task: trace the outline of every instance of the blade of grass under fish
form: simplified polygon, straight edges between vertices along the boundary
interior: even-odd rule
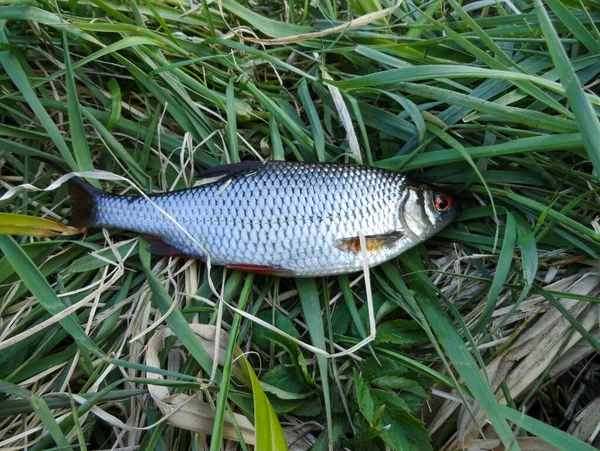
[[[600,137],[600,123],[594,110],[578,80],[570,61],[543,5],[540,0],[534,0],[535,9],[551,55],[560,79],[563,84],[569,104],[575,115],[585,148],[598,176],[600,176]]]
[[[54,440],[57,446],[67,448],[70,446],[68,441],[55,419],[50,409],[44,400],[44,399],[19,386],[4,381],[0,381],[0,392],[8,393],[22,398],[28,400],[34,410],[39,418]]]
[[[236,338],[240,328],[241,319],[241,315],[234,313],[230,331],[229,332],[229,340],[223,368],[223,373],[215,412],[213,428],[211,436],[211,442],[210,451],[218,451],[221,449],[224,421],[228,399],[228,394],[231,382],[233,360],[235,356]],[[244,310],[251,292],[254,276],[251,274],[246,277],[238,302],[237,308]],[[260,417],[265,415],[265,412],[257,412],[255,409],[255,418],[257,422]],[[257,442],[257,446],[263,447],[265,445]],[[256,434],[258,440],[259,436],[258,430]],[[254,389],[254,382],[252,386]]]
[[[297,279],[296,283],[304,317],[308,328],[309,333],[313,346],[326,351],[326,346],[323,320],[321,314],[320,302],[318,289],[314,279]],[[326,412],[327,426],[327,434],[331,430],[332,420],[332,415],[327,358],[319,353],[316,357],[321,378],[322,388]],[[329,435],[330,448],[331,446],[331,436]]]
[[[360,318],[356,305],[354,296],[347,275],[338,276],[340,287],[342,291],[343,297],[353,322],[359,334],[360,339],[364,340],[367,336],[364,326]],[[370,342],[368,345],[370,351],[374,358],[377,358]]]
[[[458,151],[473,169],[475,173],[481,182],[489,198],[493,213],[494,218],[497,224],[498,223],[497,212],[494,200],[492,194],[486,181],[474,160],[471,157],[464,147],[455,139],[443,130],[432,124],[427,124],[426,128],[440,138],[447,144]],[[495,249],[499,234],[499,230],[497,226],[494,238],[494,249]]]
[[[35,265],[11,236],[0,236],[0,248],[10,263],[25,285],[31,292],[42,306],[52,315],[58,315],[65,309],[65,305],[61,302],[54,291]],[[75,321],[78,315],[72,314],[58,321],[73,338],[84,355],[88,350],[101,358],[104,354],[85,332],[84,332],[79,323]]]
[[[167,324],[186,348],[207,374],[211,374],[213,363],[211,358],[203,347],[198,345],[198,340],[179,308],[174,308],[166,319]],[[153,294],[152,301],[164,315],[171,309],[171,307],[174,301],[165,289],[150,267],[150,255],[145,244],[141,244],[139,252],[140,260],[150,288]],[[217,372],[216,377],[219,381],[221,378],[221,373]]]

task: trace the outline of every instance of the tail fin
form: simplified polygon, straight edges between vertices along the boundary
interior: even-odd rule
[[[96,212],[97,202],[99,198],[104,192],[96,188],[77,177],[72,177],[68,182],[70,192],[73,202],[72,213],[68,225],[77,228],[86,228],[96,225]]]
[[[102,190],[96,188],[77,177],[73,177],[67,181],[73,204],[71,216],[68,225],[77,228],[84,228],[91,227],[96,225],[96,212],[98,199],[104,194]],[[37,159],[47,164],[61,174],[65,174],[69,172],[68,168],[54,159],[43,156],[36,156]]]

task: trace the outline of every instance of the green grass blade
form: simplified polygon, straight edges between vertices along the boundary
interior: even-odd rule
[[[0,248],[10,263],[25,285],[31,292],[42,306],[52,315],[58,315],[65,309],[65,305],[61,301],[36,266],[11,236],[0,236]],[[82,349],[86,349],[98,356],[105,355],[84,331],[76,320],[77,316],[72,314],[58,321],[78,344]]]
[[[198,342],[195,334],[189,326],[188,322],[182,314],[180,309],[176,308],[171,311],[166,320],[171,329],[193,357],[197,361],[207,374],[211,374],[213,362],[211,358],[202,346],[198,346]],[[174,301],[165,289],[150,267],[150,255],[143,243],[140,247],[140,258],[148,283],[153,294],[152,301],[163,314],[169,311]],[[217,379],[221,378],[220,372],[217,372]]]
[[[529,432],[543,439],[551,445],[561,450],[578,451],[591,451],[597,449],[590,445],[581,441],[569,434],[546,424],[536,419],[515,410],[507,406],[499,405],[499,408],[506,419],[519,426]]]
[[[9,393],[22,398],[28,400],[31,406],[54,440],[57,446],[67,448],[70,446],[68,441],[55,419],[50,409],[43,398],[34,395],[28,390],[16,385],[4,381],[0,381],[0,392]]]
[[[578,80],[570,61],[543,5],[540,0],[534,0],[535,9],[551,55],[562,83],[564,87],[569,104],[573,111],[582,135],[582,139],[590,159],[594,166],[597,175],[600,175],[600,135],[600,123],[594,110]]]
[[[23,69],[18,59],[11,53],[3,50],[0,54],[0,63],[12,81],[25,98],[30,107],[60,151],[65,161],[73,171],[79,170],[78,165],[73,156],[69,148],[56,124],[42,105],[36,94],[32,88],[27,75]],[[0,43],[7,43],[6,37],[2,29],[0,29]]]
[[[314,279],[297,279],[296,284],[301,303],[304,316],[312,343],[316,347],[325,351],[326,347],[324,328],[317,285]],[[326,410],[328,432],[332,424],[332,411],[330,394],[328,364],[326,356],[316,355],[318,364]],[[331,436],[329,440],[331,444]]]
[[[472,329],[471,333],[475,335],[483,330],[488,324],[497,303],[500,294],[508,277],[511,268],[516,240],[516,224],[514,216],[509,212],[506,213],[506,221],[504,229],[504,238],[498,262],[496,266],[496,272],[493,279],[492,284],[489,290],[483,310],[476,325]]]
[[[83,171],[93,171],[94,169],[86,134],[84,128],[74,76],[69,49],[69,39],[65,30],[62,34],[64,51],[65,73],[67,92],[67,101],[69,122],[74,156],[80,170]],[[100,185],[98,180],[89,180],[92,185],[99,189]]]
[[[318,161],[325,161],[325,147],[324,134],[321,122],[312,99],[309,92],[306,80],[303,78],[299,85],[298,90],[299,96],[308,118],[311,128],[312,135],[317,155]]]
[[[239,155],[237,131],[237,126],[235,104],[235,96],[234,92],[233,79],[231,79],[227,85],[226,96],[226,106],[227,116],[226,133],[229,158],[231,163],[236,163],[241,161]]]
[[[499,405],[483,372],[484,370],[480,368],[454,326],[440,306],[437,299],[433,299],[425,289],[415,287],[419,296],[415,296],[424,315],[447,354],[449,359],[471,393],[473,397],[481,406],[505,447],[512,449],[519,449],[518,445],[513,442],[513,435],[500,410]],[[417,271],[416,276],[423,281],[423,288],[429,281],[420,273],[417,265],[411,263],[411,271]]]
[[[223,375],[216,406],[213,429],[211,436],[211,444],[210,451],[219,451],[221,448],[225,414],[228,401],[228,394],[231,382],[233,359],[235,358],[236,336],[240,329],[241,315],[235,313],[231,328],[229,332],[230,336],[227,346],[227,352],[225,358],[225,364],[223,368]],[[237,308],[244,310],[252,288],[253,274],[246,277]],[[255,400],[255,417],[257,421],[257,440],[259,436],[258,427],[258,423],[265,414],[265,412],[258,412]],[[265,444],[257,442],[257,446],[264,446]],[[252,379],[252,389],[255,386],[254,379]],[[258,392],[254,396],[259,397]],[[264,435],[261,432],[260,436]]]

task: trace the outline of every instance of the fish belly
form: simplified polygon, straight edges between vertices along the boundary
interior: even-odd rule
[[[382,176],[376,169],[339,165],[308,166],[272,163],[254,174],[240,176],[197,188],[150,196],[151,202],[142,197],[105,196],[98,201],[96,216],[97,225],[127,229],[159,237],[184,254],[204,259],[209,255],[211,263],[218,265],[251,265],[284,270],[299,277],[353,272],[362,268],[362,253],[340,248],[337,240],[360,235],[381,235],[396,230],[399,199],[401,195],[402,177]],[[378,264],[397,255],[399,249],[383,249],[368,254],[368,266]]]

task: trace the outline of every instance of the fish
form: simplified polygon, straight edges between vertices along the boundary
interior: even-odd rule
[[[196,187],[145,196],[109,194],[75,177],[70,180],[74,204],[69,225],[80,228],[98,227],[123,229],[140,233],[149,238],[151,252],[159,255],[192,257],[234,269],[258,274],[291,277],[312,277],[351,273],[363,270],[364,260],[360,237],[364,235],[367,266],[372,267],[390,260],[431,237],[452,222],[460,209],[454,197],[431,186],[412,181],[403,174],[379,168],[353,164],[256,161],[231,164],[209,169],[199,174]]]

